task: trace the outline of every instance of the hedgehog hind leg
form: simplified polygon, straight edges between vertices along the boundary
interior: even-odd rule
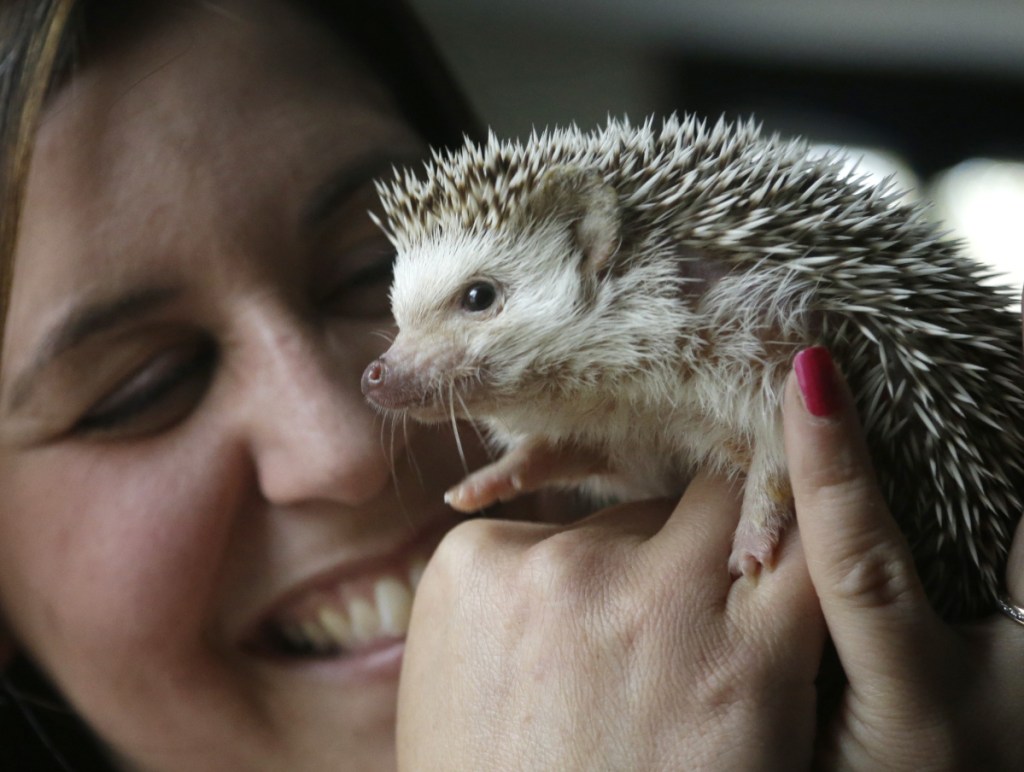
[[[457,511],[468,513],[476,512],[501,501],[507,501],[523,494],[536,491],[546,487],[578,485],[589,477],[609,472],[607,460],[604,456],[573,446],[556,444],[540,438],[529,438],[514,446],[496,461],[472,473],[445,493],[445,501]]]
[[[729,560],[729,569],[733,575],[756,576],[762,568],[774,568],[777,550],[783,530],[794,518],[793,494],[786,468],[771,464],[768,453],[756,449],[747,475],[739,523],[734,536],[732,551]]]

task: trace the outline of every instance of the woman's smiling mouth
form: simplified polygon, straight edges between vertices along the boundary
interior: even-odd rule
[[[243,640],[243,648],[259,656],[279,660],[341,659],[370,653],[403,641],[407,633],[414,594],[431,554],[453,522],[448,522],[442,527],[435,526],[386,555],[355,568],[351,564],[331,570],[291,591],[257,622]]]
[[[288,657],[336,657],[376,648],[404,637],[407,633],[414,592],[427,561],[427,554],[416,554],[399,565],[392,565],[377,576],[362,576],[355,580],[342,580],[334,585],[321,585],[305,593],[263,623],[252,648],[262,653]]]

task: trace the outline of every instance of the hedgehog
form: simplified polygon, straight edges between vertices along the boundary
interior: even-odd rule
[[[843,152],[815,153],[806,141],[766,134],[754,120],[709,122],[676,116],[637,125],[614,119],[590,133],[574,127],[535,132],[525,141],[488,140],[431,156],[419,174],[407,169],[377,184],[383,213],[377,220],[396,250],[390,303],[398,330],[388,350],[364,370],[362,388],[371,405],[427,423],[464,419],[482,427],[501,456],[448,491],[448,502],[465,513],[545,486],[568,486],[603,501],[679,495],[697,470],[711,468],[743,480],[743,501],[729,564],[735,574],[770,569],[782,530],[795,520],[780,423],[783,389],[795,352],[811,345],[826,345],[853,390],[881,487],[911,547],[931,603],[947,619],[969,619],[994,608],[1024,487],[1024,383],[1021,332],[1010,289],[993,285],[993,272],[968,258],[919,204],[907,202],[891,180],[876,185],[852,171]]]

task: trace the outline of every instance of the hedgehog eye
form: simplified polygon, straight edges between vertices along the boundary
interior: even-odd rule
[[[472,284],[465,291],[462,297],[462,307],[469,312],[478,312],[486,310],[492,306],[497,298],[497,291],[493,284],[486,282],[480,281]]]

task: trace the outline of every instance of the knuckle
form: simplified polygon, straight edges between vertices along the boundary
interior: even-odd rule
[[[595,595],[602,595],[608,579],[608,556],[581,529],[571,529],[553,534],[531,546],[524,556],[523,577],[535,591],[547,594],[556,593],[564,597],[568,602],[576,604],[591,604],[595,599]]]
[[[499,557],[507,552],[509,541],[509,524],[492,520],[479,519],[462,522],[447,532],[435,550],[428,564],[428,570],[432,575],[447,577],[450,583],[457,583],[466,573],[478,573],[500,562]]]
[[[888,541],[882,540],[858,546],[852,544],[850,550],[836,560],[831,568],[833,593],[840,599],[854,606],[864,608],[877,608],[897,605],[918,600],[920,589],[913,566],[907,562],[905,556]]]
[[[893,605],[906,600],[916,599],[922,592],[911,553],[873,479],[857,473],[819,488],[814,502],[806,502],[815,518],[828,518],[831,523],[829,563],[826,567],[832,590],[836,595],[854,604],[877,607]]]
[[[503,521],[479,518],[464,521],[451,528],[445,535],[438,548],[437,552],[452,553],[458,556],[470,554],[483,550],[492,550],[499,547],[508,540],[509,524]]]

